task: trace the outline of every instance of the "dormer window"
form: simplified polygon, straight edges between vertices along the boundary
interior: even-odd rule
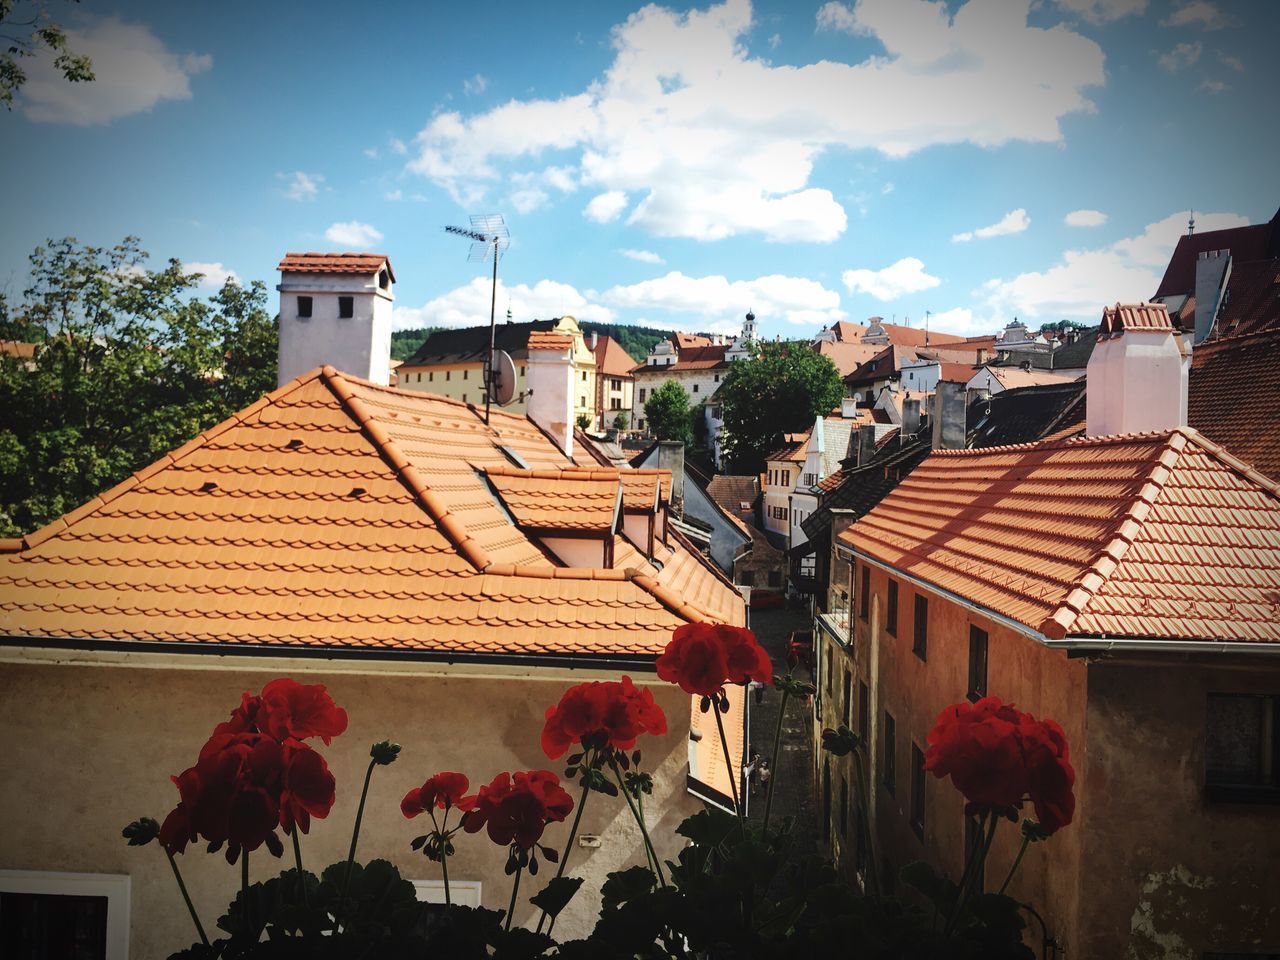
[[[297,299],[297,315],[299,319],[310,319],[312,316],[313,302],[313,298],[309,296],[299,296]]]
[[[338,315],[340,319],[351,319],[354,315],[354,300],[353,296],[338,296]]]

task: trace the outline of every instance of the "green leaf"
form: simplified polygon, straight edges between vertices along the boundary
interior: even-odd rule
[[[655,887],[656,879],[647,866],[634,866],[626,870],[609,874],[601,890],[603,910],[615,907],[647,893]]]
[[[568,904],[584,882],[583,878],[562,876],[551,879],[535,896],[530,898],[530,903],[547,913],[550,917],[555,918]]]

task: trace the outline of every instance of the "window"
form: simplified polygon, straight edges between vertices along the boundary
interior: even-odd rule
[[[925,760],[924,754],[914,742],[911,747],[911,785],[910,808],[910,821],[912,829],[920,839],[924,840],[924,823],[925,791],[926,779],[924,765]]]
[[[832,678],[834,673],[833,662],[833,653],[832,649],[828,644],[826,660],[826,690],[829,695],[833,692],[832,684]]]
[[[642,387],[639,391],[639,398],[640,402],[644,402],[646,398],[646,389]]]
[[[450,381],[451,379],[451,371],[447,370],[445,371],[446,375],[446,381]]]
[[[416,382],[421,382],[421,372],[418,372],[416,376]]]
[[[433,382],[434,378],[434,371],[429,371],[428,374],[428,382]]]
[[[476,907],[481,906],[482,885],[480,881],[461,880],[452,877],[449,884],[452,903]],[[443,880],[410,880],[415,889],[416,899],[420,902],[443,905],[445,901]]]
[[[714,377],[715,382],[720,382],[721,376],[721,375],[717,373]]]
[[[581,372],[581,378],[583,382],[586,382],[588,377],[586,369]]]
[[[898,603],[899,585],[895,579],[890,578],[888,582],[886,618],[886,632],[896,637],[898,621]]]
[[[870,568],[865,563],[861,568],[861,576],[859,606],[859,618],[865,622],[869,619],[870,579]]]
[[[1207,703],[1205,752],[1206,756],[1205,791],[1209,799],[1222,801],[1280,803],[1280,724],[1277,719],[1280,714],[1280,696],[1254,695],[1210,694]]]
[[[913,653],[923,661],[927,660],[928,606],[928,602],[925,596],[918,594],[915,596],[914,611],[914,628]]]
[[[846,669],[843,675],[843,680],[842,719],[845,726],[849,726],[851,722],[852,700],[852,678],[850,672]]]
[[[987,695],[987,673],[988,635],[986,631],[971,625],[969,643],[969,689],[966,697],[973,703]]]
[[[849,810],[848,789],[847,778],[843,773],[841,774],[840,795],[840,832],[842,837],[847,837],[848,830]]]
[[[695,383],[695,384],[692,385],[692,392],[696,394],[697,393],[699,392],[699,385]]]
[[[312,317],[313,303],[313,298],[309,296],[299,296],[297,299],[297,315],[299,319],[308,319]]]
[[[465,392],[462,396],[462,399],[464,403],[468,403],[468,396]]]
[[[338,296],[338,315],[340,319],[351,319],[354,315],[354,298],[351,296]]]
[[[832,791],[829,759],[824,760],[822,781],[823,785],[823,842],[829,844],[831,837],[831,821]]]
[[[754,586],[755,576],[755,571],[749,570],[743,570],[740,575],[740,581],[741,585],[750,586]]]
[[[379,287],[386,290],[389,286],[389,278],[388,271],[384,269],[380,271],[378,277]]]
[[[896,727],[894,718],[886,711],[884,715],[884,745],[883,768],[883,783],[890,795],[894,795],[896,788]]]
[[[519,367],[519,372],[520,376],[524,376],[526,371],[525,365],[521,365],[520,369]]]
[[[0,869],[0,955],[20,957],[66,957],[99,960],[123,960],[128,953],[129,931],[130,877],[121,875],[70,873]]]
[[[462,379],[465,380],[469,379],[469,370],[465,369],[462,372]]]
[[[870,717],[869,689],[866,683],[859,681],[859,731],[865,739],[870,736],[870,731],[869,727]]]
[[[768,584],[770,588],[777,588],[781,586],[781,573],[777,570],[770,570],[768,574]]]

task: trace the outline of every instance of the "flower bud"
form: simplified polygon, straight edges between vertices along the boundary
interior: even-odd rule
[[[142,817],[132,822],[123,829],[122,836],[128,840],[128,844],[132,846],[140,846],[148,844],[159,835],[159,825],[156,820],[148,817]]]
[[[389,765],[396,760],[401,750],[401,745],[388,741],[383,741],[375,744],[371,747],[370,756],[377,765]]]

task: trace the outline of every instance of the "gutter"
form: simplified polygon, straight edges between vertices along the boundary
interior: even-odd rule
[[[1004,626],[1050,649],[1065,650],[1070,657],[1114,653],[1154,653],[1211,654],[1216,655],[1237,654],[1280,656],[1280,643],[1159,639],[1116,636],[1078,637],[1051,639],[1036,629],[883,562],[856,548],[840,545],[837,550],[847,559],[856,558],[916,586],[937,594],[965,609]]]

